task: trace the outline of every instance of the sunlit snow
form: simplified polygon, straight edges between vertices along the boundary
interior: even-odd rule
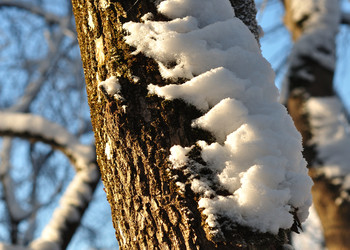
[[[187,154],[193,147],[185,148],[179,145],[173,145],[169,159],[175,168],[190,172],[192,176],[183,184],[190,184],[193,191],[200,195],[199,205],[207,217],[206,222],[212,228],[220,228],[217,216],[226,216],[234,222],[265,232],[277,233],[280,228],[290,228],[294,222],[291,212],[296,211],[301,222],[306,219],[311,201],[310,191],[312,182],[307,174],[306,163],[302,156],[301,138],[285,108],[277,102],[278,92],[274,84],[274,74],[269,64],[261,55],[259,47],[254,37],[243,23],[234,16],[233,8],[228,0],[165,0],[158,7],[158,11],[174,20],[167,22],[152,21],[149,16],[141,23],[128,22],[123,27],[129,33],[125,39],[128,44],[136,48],[134,54],[141,52],[157,61],[162,77],[167,79],[188,78],[187,82],[181,85],[174,84],[161,87],[152,84],[148,86],[149,92],[170,100],[180,98],[207,113],[192,122],[192,126],[210,131],[216,137],[217,142],[210,144],[200,140],[197,144],[201,149],[201,155],[206,164],[213,172],[212,178],[193,178],[203,166],[198,163],[191,164]],[[214,186],[218,184],[231,194],[225,196],[216,194]]]

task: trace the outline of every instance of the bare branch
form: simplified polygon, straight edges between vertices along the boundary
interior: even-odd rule
[[[57,64],[59,57],[57,54],[61,43],[63,39],[63,34],[59,34],[55,40],[55,44],[51,44],[52,40],[47,40],[51,48],[48,54],[46,59],[41,62],[39,69],[40,74],[38,79],[34,81],[29,83],[25,90],[24,95],[8,110],[14,112],[27,112],[31,103],[35,98],[39,92],[41,88],[47,79],[48,73],[52,67],[53,67]]]
[[[10,232],[11,242],[17,242],[17,231],[18,223],[29,216],[31,211],[26,211],[21,207],[20,202],[18,202],[15,196],[13,181],[12,177],[9,173],[11,167],[10,160],[10,154],[12,146],[12,141],[10,138],[6,138],[3,142],[3,147],[0,155],[1,159],[0,170],[0,180],[2,184],[3,188],[3,193],[4,197],[3,198],[5,202],[8,218],[8,224]]]
[[[75,33],[75,28],[70,25],[69,23],[71,19],[72,15],[71,10],[67,17],[58,16],[53,13],[49,12],[48,11],[27,2],[22,2],[14,0],[1,0],[0,3],[0,8],[5,7],[22,9],[40,17],[44,18],[46,22],[50,25],[51,24],[56,24],[60,26],[62,30],[63,33],[67,36],[73,37],[75,38],[76,37]]]

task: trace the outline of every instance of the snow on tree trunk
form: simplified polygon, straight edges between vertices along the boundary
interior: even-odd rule
[[[292,33],[295,43],[290,60],[290,66],[286,79],[289,92],[288,109],[303,137],[304,155],[308,162],[310,169],[310,174],[313,178],[315,184],[312,190],[314,203],[324,229],[325,238],[328,249],[346,249],[350,244],[349,233],[350,225],[349,172],[350,174],[349,159],[350,138],[348,122],[345,118],[344,111],[340,100],[333,92],[333,79],[335,64],[335,40],[340,21],[340,5],[339,1],[324,0],[320,1],[310,0],[289,0],[284,2],[286,8],[285,23]]]
[[[269,64],[262,57],[254,36],[234,12],[236,1],[240,4],[237,9],[246,25],[250,17],[244,15],[243,1],[215,0],[181,0],[120,2],[74,0],[73,5],[84,67],[99,164],[108,200],[111,206],[113,222],[121,249],[237,249],[275,249],[284,244],[284,231],[292,227],[293,223],[306,218],[311,201],[310,190],[312,183],[306,172],[305,162],[301,154],[301,139],[285,109],[277,102],[278,92],[273,83],[274,75]],[[252,0],[247,0],[247,13],[251,13]]]

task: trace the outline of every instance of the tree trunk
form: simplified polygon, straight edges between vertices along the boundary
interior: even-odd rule
[[[307,160],[310,170],[310,175],[313,179],[314,183],[312,190],[314,206],[320,218],[323,227],[326,244],[328,249],[348,249],[350,245],[350,239],[349,235],[350,227],[350,202],[345,200],[339,204],[339,198],[342,192],[341,186],[325,176],[321,168],[326,166],[326,162],[321,159],[318,150],[318,146],[315,142],[315,136],[311,128],[310,115],[305,109],[305,105],[311,97],[321,98],[328,97],[336,98],[333,88],[333,80],[335,64],[335,39],[337,31],[337,27],[340,22],[339,1],[321,1],[315,3],[314,9],[309,5],[311,1],[299,2],[304,6],[309,6],[309,10],[304,12],[293,6],[298,1],[292,0],[284,0],[286,12],[285,17],[285,23],[291,32],[295,44],[291,56],[289,69],[286,80],[288,85],[289,95],[287,106],[296,126],[303,136],[304,156]]]
[[[72,0],[87,87],[87,91],[96,143],[97,157],[108,201],[111,206],[113,224],[116,231],[116,235],[121,249],[278,249],[284,242],[284,238],[279,236],[254,232],[250,229],[237,225],[232,225],[231,230],[224,231],[224,238],[212,235],[198,206],[198,197],[189,186],[185,186],[185,193],[180,192],[176,182],[188,178],[182,172],[169,169],[169,161],[170,149],[173,145],[190,146],[199,140],[214,141],[209,132],[191,128],[191,121],[202,115],[200,111],[180,100],[168,101],[154,95],[148,95],[147,84],[164,85],[155,61],[141,54],[131,55],[132,50],[123,39],[125,32],[122,28],[122,24],[128,21],[140,22],[143,15],[149,12],[153,13],[155,20],[167,20],[157,12],[154,1],[148,0],[133,1],[85,0]],[[117,76],[121,87],[122,98],[117,99],[109,96],[104,89],[98,87],[98,83],[112,76]],[[198,152],[193,150],[193,158],[198,158]]]

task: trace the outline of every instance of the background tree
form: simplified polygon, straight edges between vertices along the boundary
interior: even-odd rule
[[[349,162],[348,155],[350,139],[347,130],[349,126],[342,102],[336,94],[333,85],[333,81],[336,62],[336,43],[335,39],[340,25],[346,18],[346,13],[342,14],[339,1],[308,1],[288,0],[283,3],[286,9],[285,22],[290,31],[295,42],[290,58],[289,68],[286,78],[286,82],[289,94],[287,104],[296,125],[303,136],[304,155],[309,164],[310,173],[315,183],[313,189],[313,199],[315,207],[321,220],[328,249],[346,249],[350,244],[348,233],[350,226],[350,207],[347,181],[349,173]]]

